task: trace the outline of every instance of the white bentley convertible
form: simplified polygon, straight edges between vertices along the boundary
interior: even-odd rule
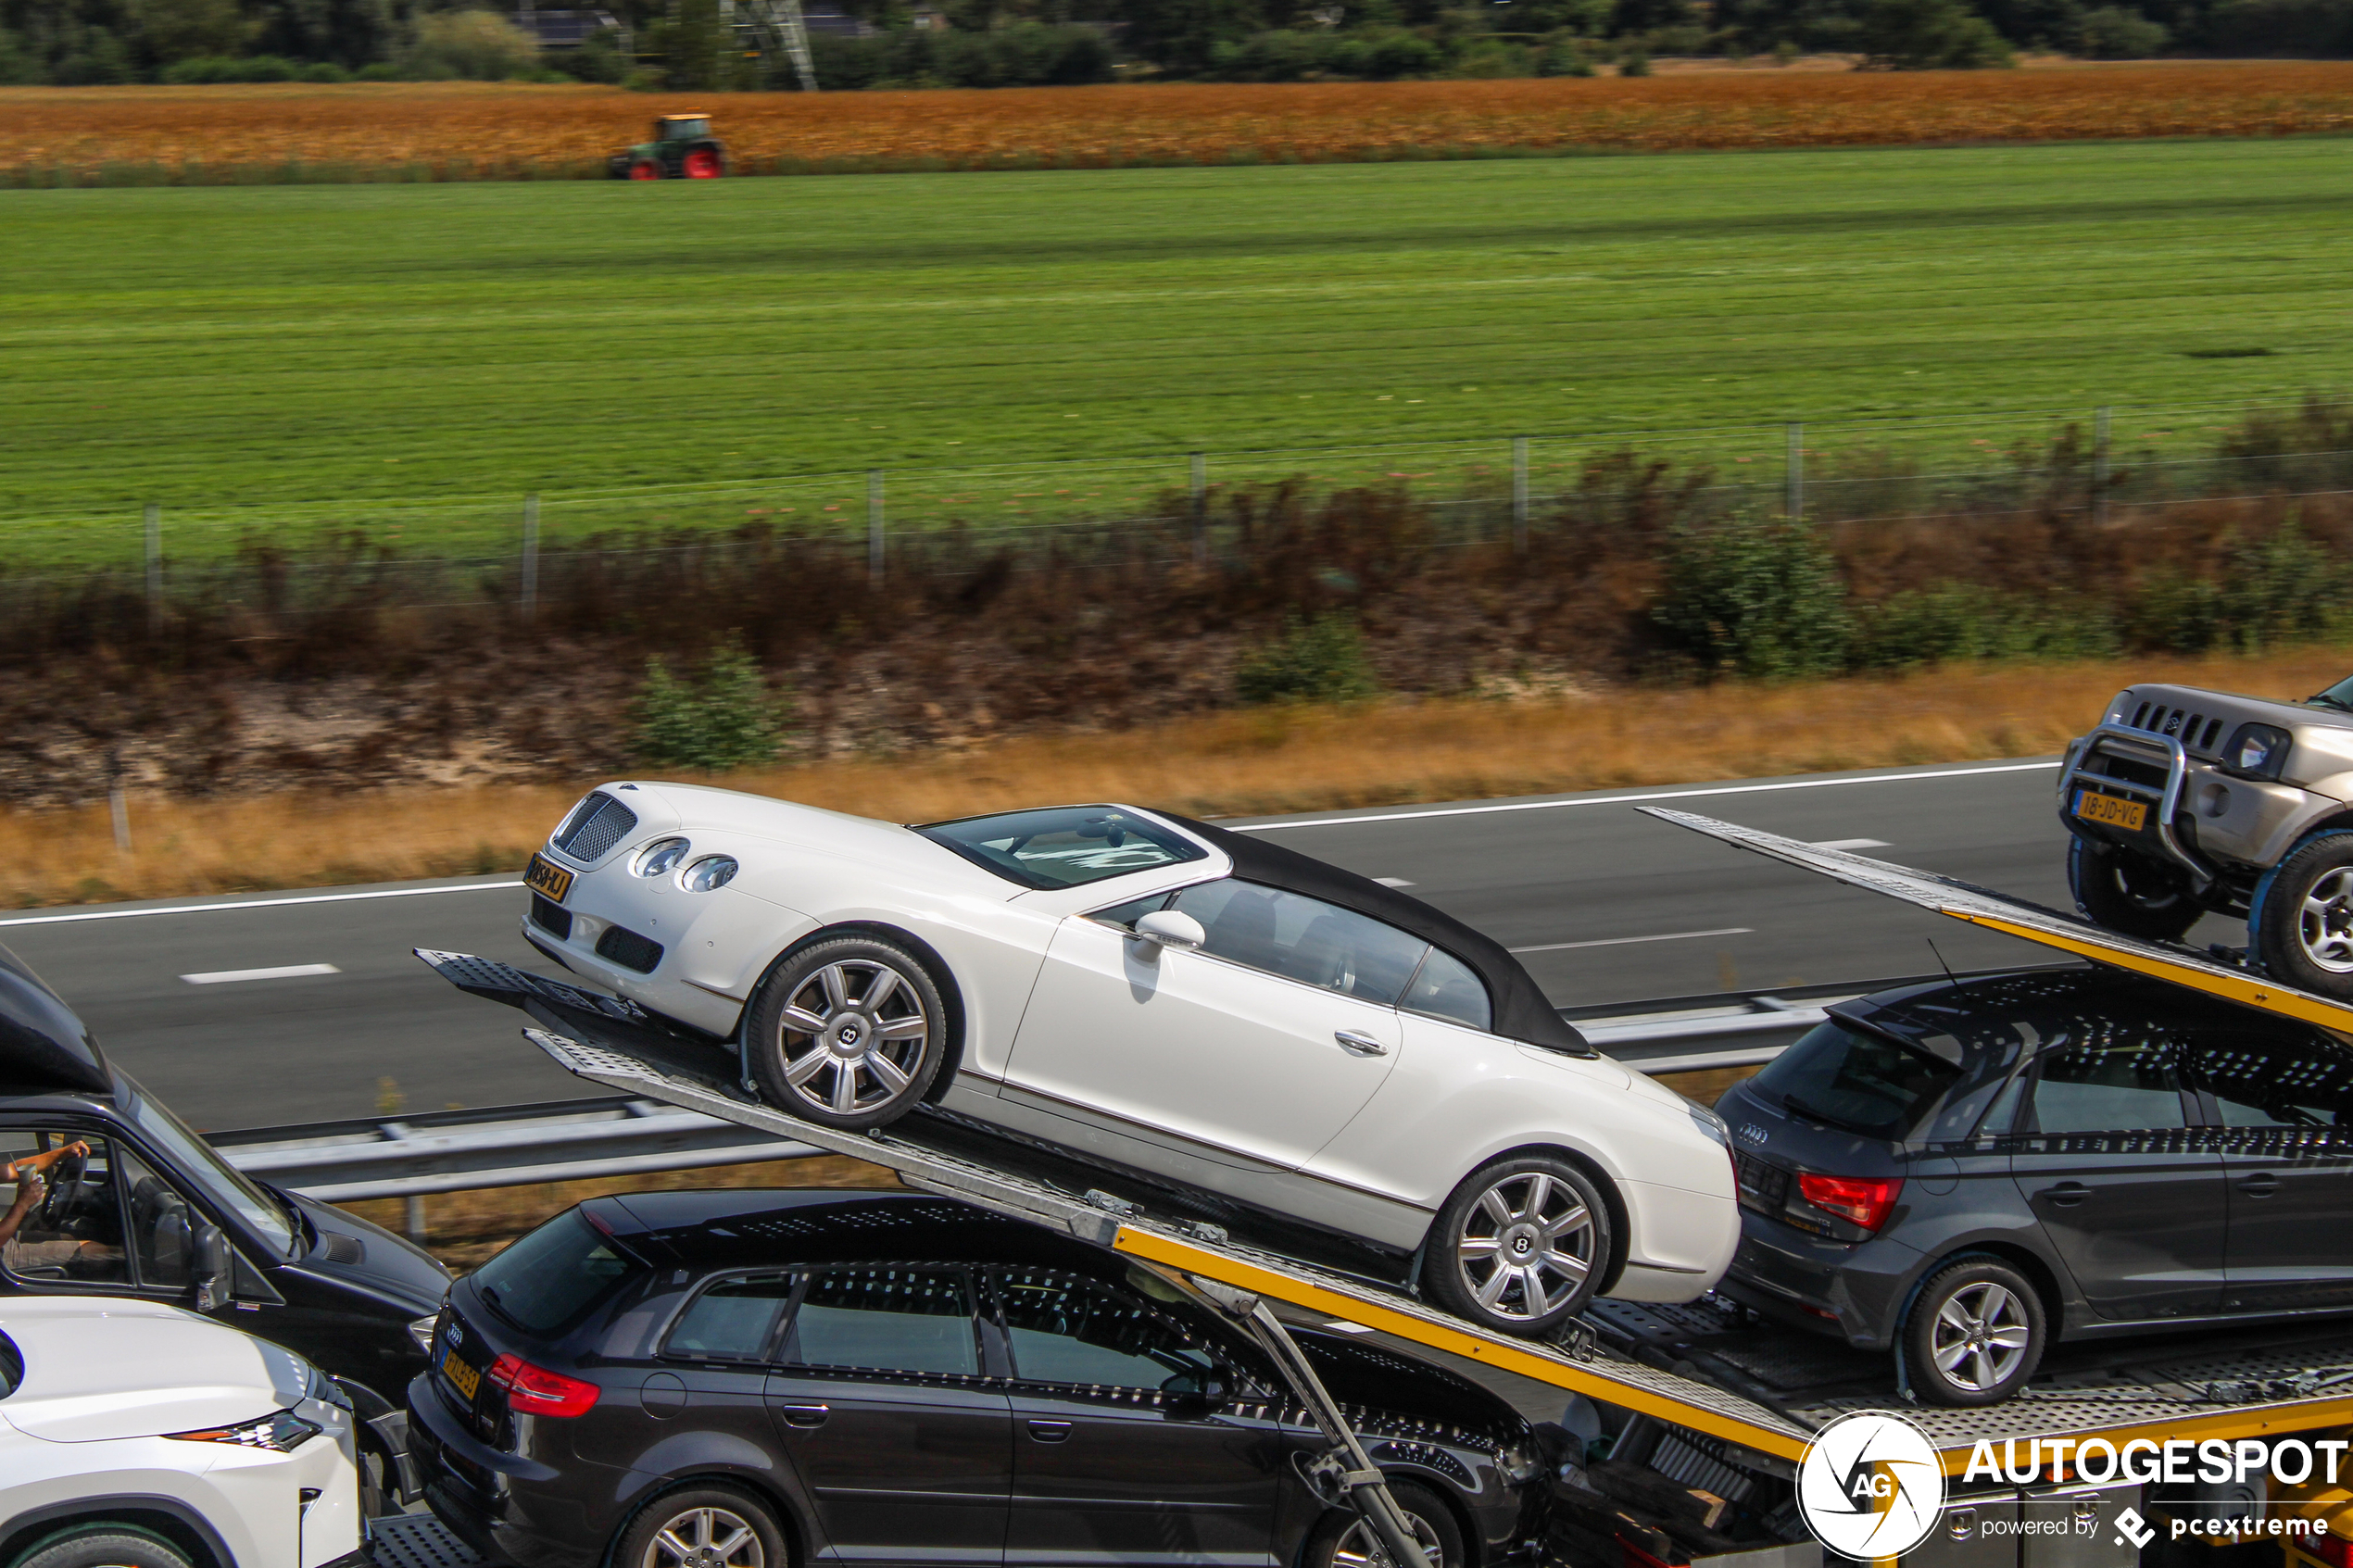
[[[603,785],[574,807],[531,865],[524,935],[551,959],[655,1012],[738,1047],[764,1100],[807,1121],[847,1130],[882,1126],[925,1102],[1101,1163],[1179,1182],[1415,1260],[1420,1286],[1449,1310],[1513,1333],[1542,1334],[1600,1293],[1642,1301],[1684,1302],[1712,1287],[1740,1239],[1732,1163],[1713,1113],[1594,1053],[1503,947],[1416,898],[1251,835],[1125,805],[1051,808],[909,827],[707,787],[638,782]]]

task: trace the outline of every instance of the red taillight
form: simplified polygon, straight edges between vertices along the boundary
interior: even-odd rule
[[[578,1417],[594,1407],[601,1392],[598,1386],[541,1369],[510,1353],[501,1354],[484,1374],[492,1383],[508,1391],[510,1409],[517,1412],[557,1417]]]
[[[1885,1223],[1904,1186],[1902,1178],[1853,1178],[1802,1173],[1798,1178],[1800,1193],[1809,1204],[1847,1220],[1867,1231],[1875,1231]]]
[[[2290,1537],[2297,1551],[2307,1554],[2334,1568],[2353,1568],[2353,1551],[2348,1551],[2348,1541],[2332,1533],[2315,1537]]]

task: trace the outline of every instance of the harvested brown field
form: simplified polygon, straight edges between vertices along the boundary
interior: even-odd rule
[[[890,759],[853,759],[743,772],[720,783],[889,821],[917,822],[1055,800],[1126,800],[1203,815],[1246,815],[2050,754],[2084,728],[2120,685],[2145,678],[2294,696],[2344,678],[2346,649],[2313,646],[2259,658],[2152,659],[2057,665],[1945,667],[1906,675],[1765,685],[1739,684],[1228,712],[1104,734],[1038,736]],[[518,868],[591,776],[556,784],[204,800],[130,799],[131,852],[116,849],[107,809],[0,813],[0,908],[495,872]]]
[[[2353,128],[2353,62],[2221,62],[1929,73],[1730,70],[1628,79],[1171,85],[683,97],[589,87],[442,83],[0,90],[0,176],[19,183],[301,179],[575,177],[600,175],[605,155],[641,137],[654,114],[690,107],[713,110],[742,171],[760,173],[1362,160],[1596,151],[1649,151],[2333,132]]]

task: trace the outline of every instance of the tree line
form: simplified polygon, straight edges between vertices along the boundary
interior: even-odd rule
[[[2024,49],[2113,59],[2171,55],[2353,56],[2353,0],[840,0],[867,33],[813,38],[820,83],[829,88],[1057,84],[1124,79],[1260,81],[1643,74],[1653,56],[1792,56],[1820,51],[1852,53],[1863,66],[1898,69],[1998,67]],[[790,89],[797,82],[785,63],[735,37],[718,0],[605,0],[618,25],[573,50],[543,52],[502,13],[434,0],[0,0],[0,84],[372,79],[576,79],[663,90]]]

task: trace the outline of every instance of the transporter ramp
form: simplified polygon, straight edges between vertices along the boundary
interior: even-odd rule
[[[1667,1475],[1732,1473],[1787,1484],[1814,1433],[1833,1417],[1857,1411],[1896,1411],[1923,1431],[1958,1478],[1982,1440],[2105,1438],[2119,1449],[2132,1439],[2264,1437],[2353,1424],[2353,1322],[2088,1347],[2055,1346],[2034,1385],[2004,1405],[1955,1411],[1912,1404],[1896,1387],[1891,1357],[1855,1351],[1837,1339],[1774,1325],[1716,1296],[1680,1308],[1600,1300],[1553,1341],[1533,1341],[1495,1333],[1441,1311],[1328,1240],[1236,1215],[1221,1198],[1082,1160],[928,1107],[866,1135],[819,1127],[757,1102],[744,1092],[734,1048],[673,1030],[634,1004],[470,955],[420,949],[417,956],[462,990],[520,1009],[534,1021],[523,1035],[564,1069],[589,1081],[885,1166],[911,1185],[1023,1219],[1127,1255],[1245,1319],[1237,1302],[1281,1304],[1293,1321],[1337,1320],[1407,1349],[1545,1384],[1667,1431],[1672,1458],[1648,1461]]]

